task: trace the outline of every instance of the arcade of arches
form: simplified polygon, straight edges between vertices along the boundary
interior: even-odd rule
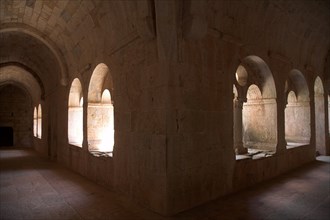
[[[330,6],[328,1],[221,1],[177,1],[143,0],[138,1],[66,0],[17,0],[0,2],[0,127],[12,131],[11,140],[0,144],[34,148],[40,154],[114,191],[123,193],[128,198],[160,214],[171,215],[245,188],[279,175],[314,160],[317,155],[330,155]]]

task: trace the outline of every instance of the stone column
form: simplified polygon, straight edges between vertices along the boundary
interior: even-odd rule
[[[282,95],[277,97],[277,141],[276,154],[281,154],[285,152],[286,150],[287,143],[285,137],[285,108],[286,110],[287,101],[284,94]]]
[[[245,147],[244,149],[242,138],[243,138],[242,131],[242,117],[243,101],[237,98],[236,97],[233,101],[234,117],[234,147],[236,154],[243,154],[247,153],[247,149]]]

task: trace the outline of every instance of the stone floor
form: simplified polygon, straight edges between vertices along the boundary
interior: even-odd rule
[[[272,156],[276,153],[274,151],[264,150],[254,149],[248,148],[248,152],[245,154],[239,154],[234,156],[236,156],[236,160],[251,159],[256,160],[254,159],[259,159]]]
[[[225,219],[330,219],[330,157],[318,157],[318,160],[292,172],[286,174],[267,182],[237,193],[222,198],[179,214],[170,218],[165,218],[127,201],[120,195],[107,190],[100,186],[66,169],[55,163],[39,158],[33,151],[15,148],[0,148],[0,219],[40,219],[45,220],[82,219],[137,220],[141,219],[152,220],[163,219],[186,220],[199,220],[206,219],[210,220]]]

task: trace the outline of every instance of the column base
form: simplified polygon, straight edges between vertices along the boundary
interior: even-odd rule
[[[235,146],[235,151],[236,155],[241,154],[247,154],[248,153],[248,149],[243,147],[244,146],[237,146],[236,148]]]

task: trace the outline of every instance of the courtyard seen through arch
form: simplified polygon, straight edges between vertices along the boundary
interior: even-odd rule
[[[87,126],[88,148],[89,152],[96,156],[113,156],[114,140],[114,112],[113,103],[111,99],[111,95],[110,91],[112,85],[110,72],[108,68],[105,64],[98,64],[94,70],[89,84],[88,97],[87,122]]]
[[[177,218],[226,218],[222,212],[215,213],[199,207],[209,203],[218,212],[219,205],[229,211],[228,219],[312,219],[330,219],[330,213],[323,208],[328,206],[328,185],[324,184],[330,177],[326,172],[315,173],[305,182],[282,182],[278,184],[291,191],[282,196],[268,188],[261,207],[260,200],[252,204],[249,195],[232,207],[229,201],[233,196],[267,181],[272,181],[284,174],[291,178],[292,171],[312,164],[328,171],[327,161],[330,155],[330,37],[330,17],[328,0],[270,1],[187,0],[181,1],[147,0],[132,1],[80,0],[7,0],[0,3],[0,128],[12,128],[13,144],[10,149],[0,148],[0,204],[0,218],[63,219],[111,218],[130,219],[127,214],[133,213],[136,219],[166,219],[168,215]],[[55,185],[52,167],[56,163],[61,167],[109,190],[110,195],[87,184],[74,188]],[[40,186],[58,193],[62,199],[53,199],[39,191]],[[40,192],[36,199],[21,201],[19,196],[31,192]],[[21,171],[31,172],[32,181],[19,177]],[[103,203],[111,194],[120,196],[108,203]],[[120,210],[114,203],[132,204]],[[142,217],[139,207],[151,214]],[[300,211],[294,211],[286,204],[294,204]],[[308,195],[319,195],[318,199],[306,199]],[[320,187],[310,188],[311,181]],[[46,182],[38,177],[51,177]],[[30,157],[28,152],[36,152],[36,156]],[[84,193],[78,197],[73,191]],[[31,184],[20,184],[22,179]],[[34,210],[29,201],[39,208]],[[33,160],[40,156],[43,161]],[[64,173],[62,180],[69,179]]]

